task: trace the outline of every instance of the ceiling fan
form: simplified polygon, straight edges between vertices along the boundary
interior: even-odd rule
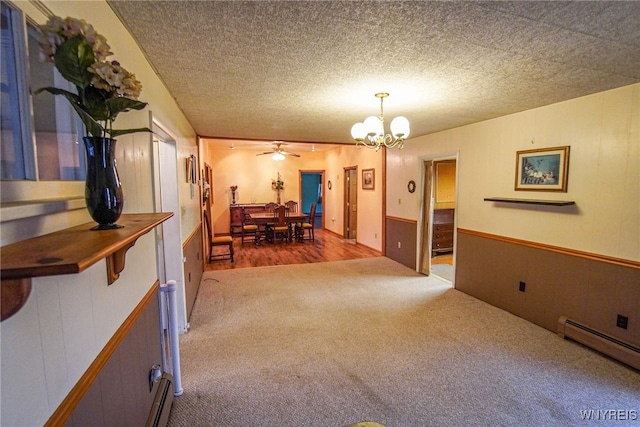
[[[298,154],[286,151],[280,147],[288,144],[281,142],[274,142],[273,150],[268,152],[260,153],[256,156],[267,155],[271,154],[274,160],[284,160],[285,156],[286,155],[294,157],[301,157]]]

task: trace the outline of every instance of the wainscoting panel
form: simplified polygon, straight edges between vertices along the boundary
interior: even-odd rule
[[[637,313],[640,302],[640,262],[615,259],[566,249],[535,244],[467,230],[457,229],[456,288],[461,291],[530,321],[556,333],[559,316],[565,316],[621,340],[640,345],[640,318]],[[618,314],[629,318],[627,329],[619,328],[616,323]],[[520,282],[524,283],[524,293],[520,289]]]
[[[389,258],[398,262],[410,268],[415,269],[416,267],[417,222],[400,218],[390,217],[386,217],[386,232],[385,255]]]
[[[186,297],[187,319],[189,319],[197,296],[204,268],[203,259],[203,253],[202,222],[201,226],[197,227],[187,241],[183,244],[183,251],[186,261],[184,264],[184,273]]]
[[[144,426],[152,406],[159,383],[156,382],[150,391],[148,378],[152,365],[161,365],[161,355],[158,287],[156,283],[148,297],[141,303],[145,305],[139,308],[139,316],[132,320],[131,327],[126,333],[110,356],[102,354],[96,360],[108,357],[101,370],[93,375],[89,371],[79,383],[91,382],[64,425],[73,427],[82,426],[103,427],[120,426]],[[97,370],[99,366],[91,366],[90,371]],[[109,344],[103,353],[108,352]]]

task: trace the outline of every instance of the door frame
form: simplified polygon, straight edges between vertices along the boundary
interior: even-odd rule
[[[153,143],[152,147],[153,161],[154,208],[155,212],[173,212],[173,216],[154,229],[156,238],[156,256],[158,263],[158,276],[161,283],[165,283],[169,280],[175,280],[178,311],[178,328],[180,333],[186,332],[188,328],[183,263],[182,264],[183,254],[181,237],[180,204],[178,182],[177,140],[166,129],[160,122],[152,118],[151,123],[153,134]]]
[[[433,213],[435,204],[434,195],[435,176],[436,172],[433,166],[435,162],[450,160],[455,161],[456,167],[456,174],[455,179],[456,191],[454,199],[454,217],[453,256],[454,262],[453,267],[455,272],[456,265],[455,261],[457,248],[457,218],[459,170],[459,152],[447,153],[431,156],[425,156],[420,158],[421,164],[421,178],[422,194],[420,203],[419,232],[417,242],[418,246],[417,251],[416,270],[422,274],[431,275],[431,260],[432,238],[431,233],[433,222]],[[455,273],[453,285],[455,286]]]

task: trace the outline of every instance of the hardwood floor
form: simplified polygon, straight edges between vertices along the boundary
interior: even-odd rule
[[[315,229],[315,241],[306,240],[302,242],[283,243],[279,242],[274,244],[264,243],[256,246],[251,242],[246,242],[243,246],[239,237],[234,238],[235,262],[228,260],[215,260],[209,263],[205,263],[205,271],[210,271],[265,266],[310,263],[365,258],[381,256],[381,252],[372,249],[366,246],[344,239],[340,236],[325,230]],[[225,249],[221,247],[213,247],[216,253]]]
[[[452,252],[447,254],[440,254],[433,257],[432,256],[431,263],[432,265],[443,264],[448,264],[453,265],[453,256]]]

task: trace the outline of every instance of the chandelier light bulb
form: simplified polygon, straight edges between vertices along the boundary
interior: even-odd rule
[[[410,126],[409,122],[407,118],[403,116],[398,116],[391,121],[390,127],[392,135],[397,138],[401,137],[406,139],[410,133]]]
[[[381,133],[381,129],[382,123],[379,117],[373,116],[368,116],[364,121],[364,127],[367,135],[371,136],[384,134],[384,129]]]
[[[356,140],[364,140],[367,134],[364,124],[360,122],[353,125],[351,131],[352,138]]]
[[[285,159],[285,157],[282,153],[276,152],[275,152],[272,157],[272,159],[276,161],[280,161]]]

